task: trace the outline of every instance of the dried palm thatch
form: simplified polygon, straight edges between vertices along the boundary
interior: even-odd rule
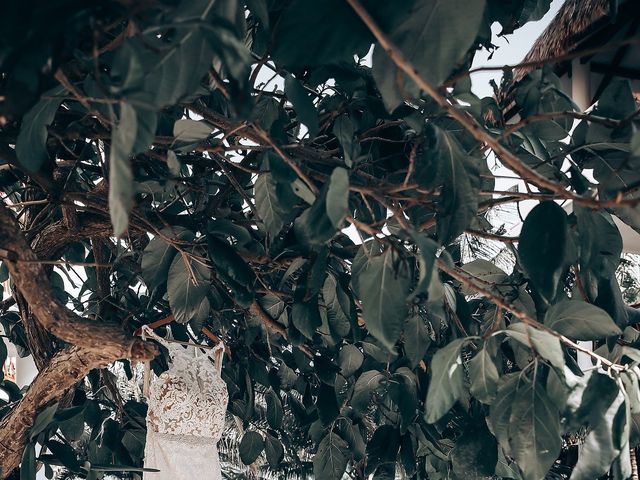
[[[611,14],[611,0],[566,0],[554,18],[536,41],[522,62],[529,64],[538,63],[547,63],[546,60],[554,59],[576,50],[580,43],[590,33],[610,20]],[[523,78],[535,66],[528,66],[514,70],[514,80],[517,81]]]

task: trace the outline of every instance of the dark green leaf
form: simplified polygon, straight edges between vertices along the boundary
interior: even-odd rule
[[[437,351],[429,365],[429,370],[431,373],[431,379],[429,385],[425,407],[426,413],[426,419],[428,423],[433,423],[437,421],[448,412],[462,395],[464,390],[464,372],[460,353],[462,346],[466,343],[467,339],[456,339],[443,348]]]
[[[48,158],[46,146],[46,142],[48,134],[47,127],[52,123],[66,90],[62,86],[57,86],[43,94],[43,98],[23,117],[22,124],[16,142],[16,154],[20,163],[28,170],[33,172],[38,170]]]
[[[347,170],[337,167],[333,172],[329,181],[315,200],[311,207],[307,208],[296,220],[294,225],[296,236],[309,245],[322,245],[332,238],[340,226],[347,212],[349,186]]]
[[[416,159],[416,168],[415,179],[428,188],[441,188],[440,199],[438,205],[437,228],[439,242],[444,244],[454,239],[468,227],[477,212],[478,200],[478,194],[481,184],[480,172],[483,168],[481,159],[473,155],[468,154],[458,140],[452,133],[427,123],[425,130],[425,136],[426,144],[422,155]]]
[[[408,367],[400,367],[393,375],[391,379],[389,391],[392,399],[399,409],[402,420],[401,426],[404,431],[414,420],[416,416],[418,403],[417,378],[413,372]]]
[[[305,337],[312,339],[317,329],[323,324],[319,312],[317,303],[310,301],[312,302],[296,302],[292,307],[291,318],[294,325]]]
[[[345,471],[348,460],[347,454],[348,450],[348,446],[346,442],[335,433],[330,432],[323,438],[318,447],[318,450],[313,459],[313,465],[314,475],[316,479],[337,480],[341,480]]]
[[[305,125],[309,132],[309,137],[312,139],[316,137],[319,129],[318,116],[315,106],[312,99],[309,95],[300,81],[290,74],[285,77],[285,90],[287,97],[292,104],[298,116],[299,121]]]
[[[142,276],[149,290],[152,291],[160,286],[166,284],[170,267],[177,251],[160,236],[156,236],[148,244],[143,253],[141,265],[142,271]],[[168,238],[186,241],[192,241],[194,237],[193,233],[181,227],[177,226],[170,229],[164,229],[159,232]]]
[[[355,373],[361,366],[365,357],[360,350],[355,345],[349,344],[345,344],[340,350],[338,358],[338,363],[341,370],[341,374],[345,377],[349,377]]]
[[[416,0],[410,13],[391,29],[391,39],[421,76],[437,87],[447,79],[457,65],[461,64],[464,56],[475,40],[482,21],[485,5],[484,0],[467,1],[463,0],[435,1],[429,0]],[[401,103],[404,96],[408,94],[410,98],[417,98],[418,88],[401,73],[380,46],[375,47],[373,61],[373,73],[386,105],[391,112]]]
[[[526,381],[517,390],[511,412],[509,433],[510,437],[511,453],[523,472],[525,480],[537,480],[543,478],[558,457],[562,444],[558,411],[556,407],[546,394],[544,387],[537,383]]]
[[[598,278],[609,278],[614,275],[620,261],[623,244],[621,235],[610,214],[602,211],[595,211],[576,205],[574,211],[577,221],[580,245],[580,262],[581,272],[589,271]]]
[[[472,395],[482,402],[489,405],[493,402],[498,390],[499,374],[494,362],[486,348],[481,348],[471,360],[469,364],[469,375],[471,382],[470,390]]]
[[[326,200],[326,209],[327,215],[335,228],[340,228],[348,209],[349,181],[349,176],[347,170],[338,166],[333,171],[329,180],[329,185]]]
[[[30,440],[34,440],[37,436],[49,426],[53,420],[56,412],[58,408],[58,404],[57,402],[53,404],[46,407],[38,414],[30,431],[29,436]]]
[[[347,115],[343,114],[338,117],[334,122],[333,128],[333,132],[342,147],[346,166],[351,168],[359,150],[359,145],[352,140],[355,134],[355,128],[352,121]]]
[[[115,236],[121,236],[127,230],[129,213],[132,207],[134,190],[133,183],[134,178],[130,161],[133,151],[137,136],[137,116],[133,107],[127,103],[121,102],[120,107],[120,118],[113,132],[110,156],[109,183],[109,208]]]
[[[269,464],[272,468],[277,468],[282,461],[284,457],[284,450],[281,441],[272,436],[266,433],[265,440],[265,453],[267,460]]]
[[[209,282],[210,272],[209,268],[187,256],[182,253],[174,257],[169,271],[167,283],[167,291],[169,299],[169,304],[176,321],[180,323],[187,323],[199,312],[201,303],[207,301],[206,296],[211,287]]]
[[[36,480],[36,462],[35,447],[33,443],[28,443],[25,448],[22,455],[20,470],[20,480]]]
[[[235,300],[240,306],[247,307],[252,303],[254,296],[253,284],[255,276],[252,270],[236,251],[232,246],[212,235],[207,235],[207,241],[210,255],[216,275],[226,283],[229,288],[233,291]]]
[[[352,300],[333,275],[328,274],[322,289],[322,295],[327,311],[327,316],[332,333],[338,338],[343,338],[348,335],[351,327],[351,308]]]
[[[526,218],[521,231],[518,251],[521,263],[533,284],[546,299],[552,300],[555,294],[566,259],[568,244],[568,233],[567,216],[563,209],[554,202],[549,201],[541,203],[532,210]]]
[[[521,323],[512,323],[506,331],[507,335],[527,347],[532,349],[546,360],[552,365],[562,371],[565,364],[563,351],[560,342],[558,338],[549,333]]]
[[[404,350],[413,367],[417,366],[424,356],[431,342],[424,319],[418,315],[412,315],[407,321],[404,332]]]
[[[266,228],[268,233],[273,236],[277,235],[281,230],[287,218],[285,211],[285,207],[281,202],[278,196],[276,183],[270,173],[260,173],[255,183],[255,197],[256,209]]]
[[[358,281],[360,285],[363,315],[367,330],[390,351],[394,349],[396,341],[400,338],[407,312],[406,299],[409,289],[409,279],[405,264],[399,261],[390,248],[381,255],[371,258],[365,270],[360,273]]]
[[[274,33],[274,48],[272,53],[275,60],[286,66],[312,66],[351,60],[353,55],[358,51],[365,53],[372,40],[371,35],[348,4],[339,0],[328,0],[318,3],[313,0],[293,0],[283,12]]]
[[[619,415],[625,411],[625,397],[618,387],[615,380],[606,375],[591,371],[579,387],[574,389],[568,401],[572,411],[572,415],[575,425],[589,425],[590,429],[584,441],[581,453],[572,476],[579,480],[598,478],[609,470],[612,463],[621,453],[620,434],[625,428],[620,424],[626,422],[625,414]]]
[[[353,394],[351,400],[351,405],[356,412],[363,413],[367,408],[373,394],[380,386],[385,377],[382,373],[376,370],[371,370],[363,373],[359,376],[354,387]]]
[[[591,304],[578,300],[566,300],[553,305],[547,312],[545,318],[545,324],[549,327],[566,336],[572,339],[585,341],[592,340],[598,340],[615,335],[620,335],[622,332],[605,311]]]
[[[419,254],[417,257],[419,265],[419,281],[409,299],[413,299],[416,295],[422,295],[426,293],[429,301],[432,302],[439,300],[443,294],[442,283],[439,277],[437,268],[435,268],[436,260],[436,254],[439,248],[438,244],[424,235],[417,233],[412,233],[412,237],[419,249]]]
[[[489,422],[490,429],[497,439],[506,454],[511,455],[509,431],[512,408],[520,380],[520,373],[514,373],[501,378],[500,381],[497,395],[492,404],[490,410]]]
[[[262,436],[258,432],[252,431],[248,431],[243,437],[240,443],[239,448],[240,459],[245,465],[249,465],[253,464],[264,449],[264,441]]]
[[[270,427],[274,429],[278,429],[281,427],[283,418],[283,409],[281,400],[278,394],[271,388],[266,395],[266,405],[267,403],[266,417]]]

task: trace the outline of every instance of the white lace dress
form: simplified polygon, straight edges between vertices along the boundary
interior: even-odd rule
[[[227,388],[220,375],[221,356],[215,366],[208,355],[193,356],[182,346],[168,343],[148,330],[146,334],[163,343],[169,351],[171,358],[169,369],[160,375],[151,379],[148,400],[147,430],[144,467],[160,470],[157,472],[144,472],[144,480],[222,480],[222,476],[217,444],[223,432],[228,398]]]

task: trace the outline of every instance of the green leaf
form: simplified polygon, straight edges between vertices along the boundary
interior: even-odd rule
[[[141,264],[142,276],[149,290],[152,291],[166,284],[170,267],[177,251],[174,247],[165,241],[162,237],[166,237],[189,242],[194,239],[194,233],[179,226],[160,230],[161,235],[155,236],[148,244],[143,253]]]
[[[535,349],[538,354],[545,359],[553,366],[562,371],[565,364],[563,351],[560,342],[558,338],[547,332],[535,328],[522,323],[512,323],[505,332],[506,334],[526,347]]]
[[[608,472],[612,463],[621,453],[621,436],[626,421],[625,410],[625,398],[614,379],[607,375],[596,372],[590,371],[578,387],[573,390],[567,403],[572,411],[572,419],[575,426],[589,425],[589,430],[581,449],[578,461],[572,475],[572,479],[587,480],[598,478]]]
[[[7,356],[8,352],[7,347],[4,341],[0,341],[0,365],[4,365],[7,358]],[[0,369],[0,382],[2,382],[4,378],[4,370]]]
[[[243,437],[240,443],[239,448],[240,459],[245,465],[249,465],[253,464],[264,449],[264,441],[262,436],[258,432],[252,431],[248,431]]]
[[[381,387],[381,383],[386,377],[380,372],[376,370],[370,370],[361,374],[358,378],[355,384],[351,400],[351,404],[354,410],[359,413],[364,413],[366,410],[371,400],[371,397],[376,390]]]
[[[298,120],[308,128],[310,140],[316,137],[319,129],[318,114],[312,99],[307,92],[301,82],[290,74],[285,77],[285,92],[289,100],[292,104],[298,116]]]
[[[334,122],[333,128],[333,132],[342,147],[346,166],[350,168],[353,164],[355,159],[359,153],[359,144],[353,142],[353,138],[355,134],[355,127],[349,117],[345,114],[338,116]]]
[[[337,166],[333,171],[329,180],[329,185],[326,198],[326,209],[327,215],[335,228],[340,228],[348,209],[349,183],[349,175],[346,169]]]
[[[489,414],[490,429],[497,439],[505,453],[510,456],[510,440],[509,432],[512,407],[520,380],[520,373],[514,373],[500,378],[497,395],[490,407],[490,416]]]
[[[327,311],[327,315],[332,334],[338,338],[344,338],[349,334],[351,327],[351,310],[352,300],[349,296],[339,284],[333,274],[328,274],[322,289],[322,295]]]
[[[634,131],[632,138],[631,145],[631,153],[635,156],[640,157],[640,129],[635,128]]]
[[[431,342],[425,322],[425,321],[420,315],[412,315],[407,321],[403,335],[404,341],[404,350],[413,368],[415,368],[424,357]]]
[[[256,209],[265,226],[268,233],[272,236],[276,236],[282,229],[288,218],[285,205],[281,201],[278,194],[277,185],[271,173],[260,173],[258,176],[254,186],[255,192],[255,201]]]
[[[173,150],[167,150],[167,166],[172,175],[179,176],[181,171],[182,165],[178,159],[177,156]]]
[[[526,218],[521,231],[518,251],[521,263],[536,289],[548,300],[552,300],[555,295],[566,258],[568,246],[568,231],[567,216],[564,210],[554,202],[548,201],[539,204],[530,212]]]
[[[596,114],[603,117],[622,120],[633,114],[637,108],[630,82],[626,79],[615,76],[602,93],[597,102]]]
[[[392,42],[397,46],[407,61],[411,63],[419,74],[434,86],[438,86],[449,77],[454,69],[461,64],[464,56],[473,44],[480,28],[485,8],[485,0],[416,0],[411,11],[389,30]],[[402,73],[398,69],[383,49],[376,44],[373,59],[373,74],[386,106],[391,112],[401,103],[405,94],[413,99],[418,97],[418,87]]]
[[[419,278],[418,283],[408,300],[412,300],[418,295],[427,294],[428,301],[434,302],[440,299],[444,294],[442,282],[440,280],[437,268],[435,267],[437,259],[436,254],[439,248],[438,244],[424,235],[416,232],[412,232],[412,238],[419,249],[419,255],[417,256],[419,267]]]
[[[213,127],[204,121],[198,121],[190,119],[179,119],[174,123],[173,134],[176,143],[181,143],[192,144],[201,142],[210,136],[213,131]]]
[[[407,311],[406,299],[409,288],[409,277],[404,264],[396,261],[393,250],[389,249],[381,255],[371,258],[365,270],[360,273],[358,280],[360,287],[363,315],[367,330],[391,352],[394,348],[396,342],[399,338],[402,331]]]
[[[291,318],[294,325],[303,335],[309,339],[312,339],[316,331],[322,324],[317,302],[309,301],[307,302],[295,302],[292,307]]]
[[[347,378],[351,376],[361,367],[364,360],[364,356],[360,350],[355,345],[349,344],[345,344],[341,349],[338,356],[338,364],[341,370],[342,375]]]
[[[337,230],[341,225],[348,208],[348,202],[349,184],[347,171],[338,166],[333,172],[329,180],[311,206],[304,211],[296,220],[294,226],[297,237],[304,243],[310,245],[322,245],[335,236]]]
[[[22,455],[20,470],[20,480],[36,480],[36,462],[35,445],[32,443],[28,443],[25,448]]]
[[[547,395],[542,385],[527,380],[517,390],[511,411],[509,432],[511,449],[511,454],[518,464],[523,472],[525,480],[538,480],[544,478],[560,453],[562,442],[560,431],[559,416],[557,408]]]
[[[594,340],[599,340],[611,336],[623,334],[622,332],[605,311],[591,304],[578,300],[565,300],[554,305],[548,310],[545,316],[545,325],[572,339],[585,341]]]
[[[207,240],[209,255],[212,261],[214,269],[219,278],[232,290],[237,304],[246,308],[253,302],[254,296],[253,284],[255,280],[255,276],[253,271],[234,249],[227,242],[223,241],[212,235],[208,235]]]
[[[277,439],[270,434],[266,434],[265,439],[265,455],[270,467],[275,468],[279,466],[282,461],[284,457],[284,449],[282,443]]]
[[[484,282],[492,284],[499,284],[505,282],[508,276],[503,270],[491,262],[484,259],[478,258],[462,266],[463,270],[471,275],[480,279]],[[474,291],[464,286],[463,290],[463,294],[467,295],[471,295],[475,293]]]
[[[456,137],[452,133],[428,123],[425,129],[425,147],[421,156],[416,159],[416,164],[414,178],[426,188],[440,188],[440,200],[437,205],[437,229],[438,239],[443,245],[454,239],[468,227],[477,213],[478,201],[478,194],[481,184],[482,160],[474,155],[467,153]]]
[[[209,279],[210,275],[209,268],[182,254],[176,256],[173,260],[169,271],[167,283],[167,291],[171,310],[175,318],[178,323],[187,323],[199,313],[201,303],[206,300],[206,296],[211,287]]]
[[[43,98],[37,103],[24,115],[19,133],[16,142],[16,154],[19,161],[27,170],[33,172],[37,171],[48,158],[46,146],[46,142],[48,134],[47,128],[53,121],[62,101],[62,96],[67,92],[63,87],[58,86],[42,94]]]
[[[498,389],[499,375],[498,371],[489,353],[486,348],[483,348],[476,353],[469,363],[469,375],[471,382],[470,392],[475,397],[482,402],[489,405],[492,403],[497,394]]]
[[[454,405],[457,400],[463,395],[464,389],[464,371],[461,356],[461,349],[468,340],[463,338],[454,340],[444,347],[436,352],[429,365],[429,369],[431,376],[427,395],[425,408],[426,412],[426,419],[428,423],[434,423],[444,416]]]
[[[266,395],[266,418],[268,423],[270,427],[274,429],[278,429],[281,427],[283,418],[283,409],[281,400],[278,394],[271,388]]]
[[[589,271],[598,278],[610,278],[615,272],[620,262],[620,257],[623,246],[622,237],[610,214],[602,211],[595,211],[574,204],[574,213],[576,217],[579,235],[580,249],[580,262],[581,272]]]
[[[132,207],[134,190],[133,183],[134,178],[130,161],[138,133],[137,115],[133,107],[125,102],[120,102],[120,118],[112,133],[109,169],[109,209],[115,235],[119,237],[127,230],[129,213]]]
[[[323,0],[320,4],[314,0],[294,0],[287,5],[274,29],[273,50],[272,55],[275,60],[285,66],[315,66],[352,60],[354,54],[359,50],[365,53],[372,40],[371,35],[348,4],[340,0]]]
[[[329,433],[323,438],[318,447],[318,450],[313,459],[313,469],[315,478],[326,480],[342,480],[347,465],[348,459],[347,454],[349,446],[341,437],[329,430]]]
[[[413,422],[416,416],[418,404],[417,377],[408,367],[399,367],[391,378],[389,392],[392,399],[399,409],[402,420],[401,427],[403,431]]]
[[[39,413],[35,419],[34,423],[29,433],[29,437],[32,442],[42,431],[49,427],[54,418],[56,412],[58,408],[58,404],[57,402],[53,404],[46,407]]]

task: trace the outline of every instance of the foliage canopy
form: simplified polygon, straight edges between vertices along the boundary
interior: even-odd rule
[[[41,373],[25,393],[7,380],[0,385],[9,397],[0,412],[0,478],[8,478],[21,463],[20,479],[35,478],[37,443],[47,473],[61,464],[72,477],[100,478],[110,471],[125,476],[141,471],[145,436],[145,402],[118,389],[116,366],[133,379],[137,360],[149,360],[156,373],[166,368],[165,352],[132,336],[139,326],[169,318],[157,331],[180,340],[222,338],[231,353],[222,372],[230,393],[229,414],[237,418],[233,443],[221,452],[279,477],[393,479],[402,472],[408,478],[559,478],[594,479],[610,471],[620,479],[631,476],[630,449],[639,443],[640,388],[638,314],[624,303],[615,276],[623,244],[612,213],[640,232],[638,111],[628,81],[613,80],[592,112],[583,114],[563,92],[552,70],[542,65],[514,84],[507,68],[500,96],[480,99],[471,92],[468,70],[477,50],[492,47],[491,25],[498,21],[506,34],[547,12],[549,1],[453,0],[287,0],[167,0],[94,2],[44,1],[2,6],[0,133],[0,281],[10,280],[0,311],[5,334],[23,355],[32,355]],[[492,211],[527,200],[535,202],[517,239],[505,236]],[[491,165],[495,157],[528,186],[525,192],[497,190]],[[477,241],[501,243],[510,267],[463,247]],[[594,368],[582,372],[576,360],[577,350],[594,359]],[[508,123],[502,113],[515,103],[521,121]],[[592,353],[577,341],[597,341],[599,348]],[[558,202],[572,201],[570,214]],[[595,183],[582,173],[592,169]]]

